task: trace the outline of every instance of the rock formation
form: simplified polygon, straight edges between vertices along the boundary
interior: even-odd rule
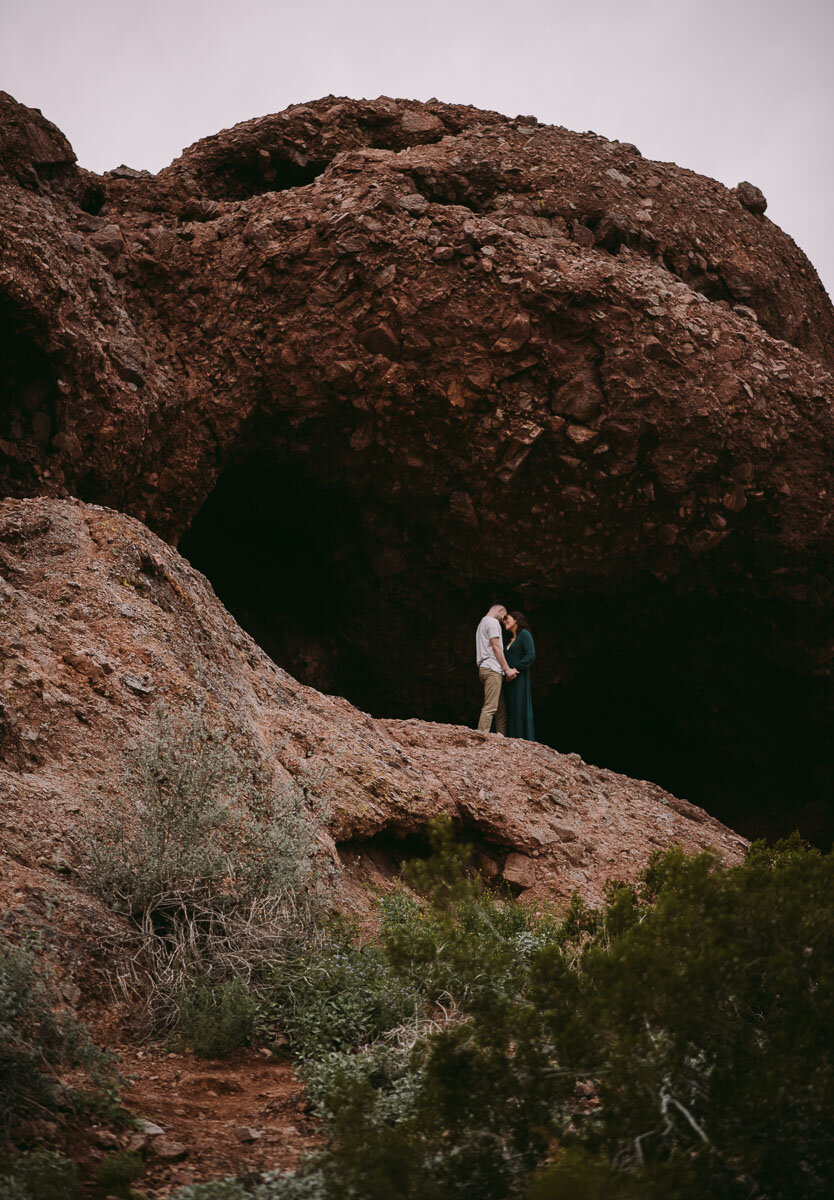
[[[65,1143],[52,1121],[31,1121],[17,1131],[21,1138],[67,1147],[74,1160],[97,1165],[102,1151],[122,1147],[148,1155],[144,1183],[168,1194],[176,1184],[297,1166],[300,1153],[320,1145],[320,1135],[291,1063],[250,1051],[211,1064],[171,1050],[170,1042],[129,1044],[142,1008],[120,1002],[119,977],[124,970],[127,923],[81,889],[75,872],[78,833],[93,796],[107,805],[125,788],[121,753],[127,742],[146,733],[158,702],[175,711],[200,705],[212,726],[225,729],[237,745],[274,767],[279,783],[295,781],[330,803],[322,847],[340,859],[339,904],[364,918],[374,901],[367,884],[388,885],[403,858],[426,852],[426,822],[445,812],[473,845],[483,874],[531,897],[565,897],[576,888],[590,901],[599,901],[606,878],[634,879],[651,851],[677,843],[692,851],[713,846],[729,864],[741,859],[746,843],[706,813],[656,787],[587,765],[578,757],[461,728],[417,721],[373,720],[340,698],[320,695],[276,666],[219,603],[206,579],[134,518],[80,501],[42,498],[0,501],[0,928],[13,938],[39,930],[60,983],[62,999],[92,1023],[100,1043],[118,1052],[125,1107],[140,1120],[137,1129],[116,1133],[93,1114],[90,1129],[72,1128]],[[172,1174],[170,1164],[186,1157],[187,1175]]]
[[[733,191],[674,165],[645,161],[634,146],[460,106],[328,98],[243,124],[197,143],[157,176],[123,166],[99,178],[76,167],[66,139],[40,115],[0,96],[0,363],[7,381],[0,408],[0,488],[11,496],[75,496],[132,514],[175,545],[211,578],[221,598],[275,660],[305,682],[345,695],[377,715],[471,722],[477,706],[469,649],[473,623],[497,596],[526,610],[537,636],[536,696],[542,736],[558,747],[668,783],[748,831],[787,807],[810,835],[824,836],[831,760],[834,551],[831,528],[833,310],[810,263],[764,215],[765,197],[746,181]],[[462,742],[454,757],[493,753],[464,733],[437,733]],[[428,736],[419,726],[381,725],[385,738]]]
[[[746,843],[700,809],[649,784],[585,765],[579,757],[463,729],[417,721],[373,720],[340,698],[320,695],[278,668],[221,606],[204,577],[137,521],[109,510],[72,501],[42,499],[0,501],[0,835],[0,878],[22,867],[39,876],[74,865],[74,835],[91,796],[115,796],[123,785],[122,751],[128,741],[141,737],[156,703],[175,711],[201,706],[210,723],[242,740],[286,779],[305,783],[328,802],[330,848],[355,875],[392,874],[400,860],[425,848],[427,823],[440,813],[449,816],[479,850],[483,871],[533,895],[568,896],[573,888],[598,901],[607,878],[634,879],[652,848],[680,844],[693,851],[711,845],[729,862],[737,861]]]

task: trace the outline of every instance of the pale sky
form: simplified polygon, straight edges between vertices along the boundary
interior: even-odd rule
[[[762,188],[769,201],[768,215],[798,242],[834,293],[834,223],[829,214],[834,178],[834,0],[515,0],[261,0],[0,0],[0,88],[44,112],[70,138],[81,164],[98,172],[124,163],[157,171],[191,142],[240,121],[331,93],[356,97],[394,96],[474,104],[509,114],[532,113],[540,120],[635,143],[646,157],[672,161],[732,185],[745,178]]]

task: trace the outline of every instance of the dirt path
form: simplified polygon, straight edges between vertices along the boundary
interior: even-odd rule
[[[163,1132],[148,1136],[132,1130],[117,1135],[120,1146],[141,1150],[147,1169],[135,1185],[138,1192],[161,1198],[185,1184],[278,1169],[295,1169],[301,1156],[317,1143],[315,1125],[306,1113],[305,1091],[288,1062],[270,1059],[252,1051],[242,1051],[222,1061],[205,1061],[187,1053],[175,1054],[149,1047],[142,1049],[119,1047],[121,1070],[128,1081],[121,1094],[128,1112],[159,1127]],[[92,1170],[110,1152],[108,1132],[94,1133],[86,1165]]]

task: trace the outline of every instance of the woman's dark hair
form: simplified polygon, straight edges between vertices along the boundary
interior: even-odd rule
[[[516,621],[518,626],[516,636],[523,630],[527,630],[530,631],[530,626],[524,614],[519,611],[513,611],[508,614]]]

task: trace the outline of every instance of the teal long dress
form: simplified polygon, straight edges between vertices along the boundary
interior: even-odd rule
[[[518,635],[513,643],[505,649],[505,656],[509,666],[518,669],[519,675],[513,680],[504,682],[505,695],[508,723],[508,736],[535,741],[534,722],[531,695],[530,668],[535,659],[535,649],[533,639],[529,630],[524,629]]]

